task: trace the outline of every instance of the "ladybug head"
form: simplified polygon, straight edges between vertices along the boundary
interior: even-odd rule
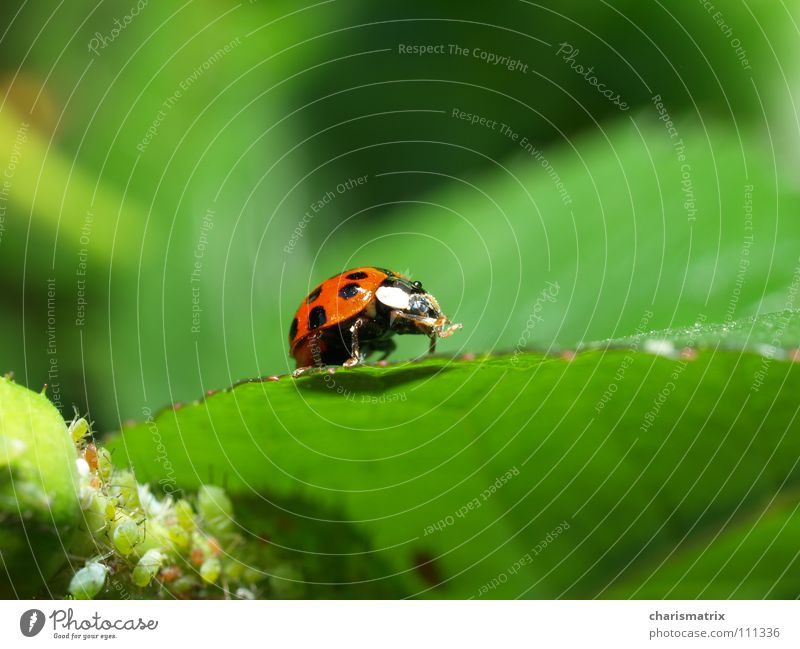
[[[452,325],[449,320],[443,313],[435,297],[424,291],[420,282],[413,282],[404,279],[395,278],[390,282],[386,282],[378,288],[375,295],[379,303],[390,310],[390,328],[399,333],[423,333],[429,336],[434,336],[447,337],[462,325]]]

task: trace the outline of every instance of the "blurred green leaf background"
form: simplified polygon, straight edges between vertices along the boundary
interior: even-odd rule
[[[717,2],[712,12],[701,3],[612,2],[376,3],[335,1],[300,5],[288,2],[130,3],[62,3],[47,10],[20,2],[3,12],[2,159],[13,173],[4,199],[0,263],[3,275],[0,364],[28,385],[59,384],[65,415],[74,403],[107,430],[166,402],[183,401],[241,378],[290,370],[285,334],[299,298],[322,278],[358,264],[386,265],[421,279],[465,330],[441,346],[445,352],[507,350],[517,344],[540,291],[553,281],[561,288],[526,343],[543,349],[633,333],[645,308],[655,309],[654,327],[691,325],[702,312],[711,322],[781,309],[797,260],[796,115],[792,92],[797,80],[795,6],[780,2]],[[622,111],[586,79],[593,74],[630,106]],[[452,116],[455,109],[496,122],[494,129]],[[744,241],[753,234],[748,267],[736,285]],[[399,357],[421,354],[425,343],[403,339]],[[48,339],[48,280],[56,295],[50,304],[54,338]],[[437,46],[433,53],[409,54],[418,45]],[[493,65],[488,54],[520,63]],[[27,122],[23,143],[16,131]]]
[[[720,324],[795,307],[800,265],[800,186],[798,182],[798,5],[790,2],[724,0],[663,3],[652,0],[504,2],[230,1],[171,3],[135,0],[41,4],[8,0],[0,19],[0,258],[0,368],[36,391],[42,384],[64,417],[87,411],[99,431],[113,431],[169,403],[183,403],[242,379],[291,371],[286,334],[297,304],[318,282],[344,269],[366,264],[392,268],[422,281],[464,330],[439,345],[442,354],[569,350],[586,342],[631,337],[653,329],[690,329],[696,322]],[[396,358],[413,358],[426,352],[426,340],[401,339]]]

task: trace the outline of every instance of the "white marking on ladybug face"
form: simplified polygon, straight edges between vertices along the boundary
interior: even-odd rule
[[[382,303],[387,306],[394,309],[405,310],[409,309],[409,294],[401,288],[385,286],[382,286],[377,289],[376,294],[377,299]]]

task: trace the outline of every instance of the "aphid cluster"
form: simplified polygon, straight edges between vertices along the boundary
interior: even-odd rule
[[[269,575],[294,570],[282,564],[263,561],[264,552],[247,543],[235,530],[232,502],[221,487],[206,485],[199,488],[195,498],[174,500],[171,496],[157,497],[144,485],[138,484],[132,472],[113,467],[110,452],[90,440],[90,426],[84,419],[76,417],[69,429],[76,445],[81,499],[85,528],[77,549],[78,554],[88,558],[72,578],[67,591],[74,599],[91,599],[98,596],[206,598],[229,597],[249,598],[274,596]]]

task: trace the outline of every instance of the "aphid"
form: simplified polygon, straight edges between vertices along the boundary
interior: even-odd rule
[[[77,443],[90,433],[90,426],[88,421],[84,418],[79,416],[76,408],[75,417],[68,427],[68,431],[73,441]]]
[[[157,573],[165,557],[158,549],[149,549],[141,558],[137,563],[132,573],[132,579],[135,584],[140,587],[146,587]]]
[[[221,547],[219,543],[216,538],[212,537],[208,537],[207,541],[210,551],[214,555],[220,555],[222,551]]]
[[[221,570],[220,560],[215,557],[210,557],[203,562],[199,570],[201,578],[208,583],[214,583],[219,577]]]
[[[190,543],[190,536],[186,529],[176,524],[168,528],[168,535],[170,540],[178,550],[182,551],[188,548]]]
[[[194,547],[190,553],[190,560],[193,565],[199,566],[203,563],[205,558],[205,554],[202,549],[198,547]]]
[[[167,583],[172,582],[182,576],[182,571],[177,565],[173,565],[163,567],[160,572],[160,577],[163,582]]]
[[[112,541],[115,547],[122,555],[126,556],[130,554],[134,548],[141,540],[139,527],[135,521],[128,520],[120,523],[114,530],[112,536]]]
[[[296,375],[311,366],[334,365],[353,367],[363,362],[372,353],[380,351],[385,359],[394,349],[395,344],[391,337],[395,334],[424,334],[430,338],[429,352],[434,353],[437,339],[447,337],[463,326],[451,322],[442,312],[437,300],[424,290],[421,283],[389,270],[373,267],[360,267],[343,272],[327,280],[315,288],[303,301],[297,311],[289,330],[290,352],[297,364]]]
[[[92,472],[96,472],[98,467],[98,450],[94,443],[88,443],[84,452],[84,458],[88,464],[89,468]]]
[[[106,566],[96,561],[90,561],[73,576],[69,585],[69,592],[74,599],[93,599],[101,590],[105,584],[106,578],[108,571]]]

